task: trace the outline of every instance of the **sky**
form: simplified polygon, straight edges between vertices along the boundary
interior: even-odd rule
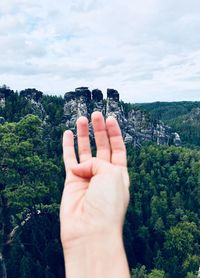
[[[200,100],[200,0],[194,0],[72,0],[39,0],[0,0],[0,86],[5,84],[14,90],[21,90],[27,88],[35,88],[48,94],[61,95],[78,87],[85,86],[92,90],[98,88],[102,90],[106,98],[106,88],[113,88],[119,91],[121,99],[126,102],[178,101],[185,100]]]

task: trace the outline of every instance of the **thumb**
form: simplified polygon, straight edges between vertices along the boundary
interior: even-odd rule
[[[71,171],[77,176],[84,178],[90,178],[98,174],[103,174],[110,173],[111,169],[112,169],[112,165],[106,161],[95,158],[93,158],[81,163],[76,165],[71,168]]]

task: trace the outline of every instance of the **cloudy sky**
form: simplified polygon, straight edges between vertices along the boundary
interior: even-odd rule
[[[1,0],[0,5],[0,85],[5,84],[15,90],[20,90],[26,88],[35,88],[49,94],[63,95],[67,91],[73,90],[80,86],[87,86],[91,89],[100,88],[106,96],[106,88],[115,88],[120,92],[121,100],[133,102],[170,101],[177,100],[200,100],[200,0],[82,0],[31,0]]]

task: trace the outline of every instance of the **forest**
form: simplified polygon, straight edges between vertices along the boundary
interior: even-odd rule
[[[143,278],[164,278],[177,277],[196,278],[200,264],[200,115],[199,110],[200,102],[133,104],[123,104],[125,110],[129,110],[131,106],[136,106],[149,112],[152,118],[157,118],[172,126],[174,130],[178,131],[182,139],[181,147],[171,146],[158,146],[152,143],[147,143],[137,150],[131,145],[127,145],[128,166],[131,183],[130,191],[131,197],[125,221],[123,234],[125,248],[132,277]],[[64,101],[62,97],[43,95],[42,104],[48,116],[45,121],[32,113],[30,102],[17,92],[1,86],[0,91],[6,90],[6,102],[5,107],[0,107],[0,154],[1,158],[0,177],[0,277],[19,278],[64,278],[64,265],[59,233],[59,207],[65,176],[62,154],[61,142],[65,124],[63,117],[63,107]]]
[[[153,119],[161,120],[167,124],[171,127],[176,131],[181,134],[181,137],[184,144],[190,147],[193,145],[200,146],[200,101],[188,102],[190,101],[184,101],[180,102],[160,102],[140,104],[136,106],[141,108],[150,113]]]

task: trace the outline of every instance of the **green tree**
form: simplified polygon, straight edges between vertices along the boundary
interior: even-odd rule
[[[145,277],[150,278],[164,278],[165,273],[164,275],[164,271],[159,270],[155,269],[153,269],[150,274],[149,274]]]

